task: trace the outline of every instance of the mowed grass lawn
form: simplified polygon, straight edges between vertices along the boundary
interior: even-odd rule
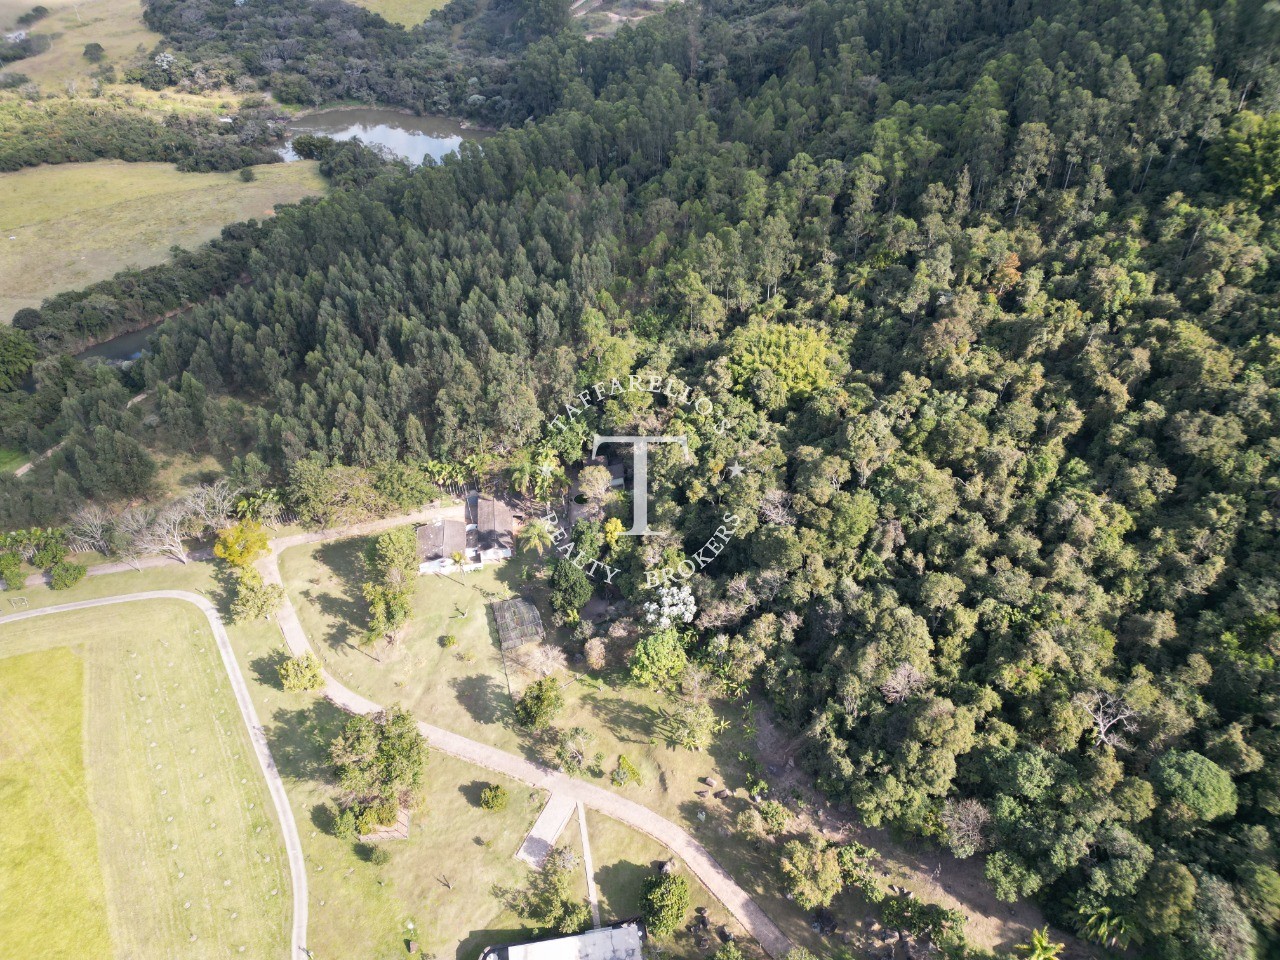
[[[371,861],[368,847],[339,840],[330,831],[338,792],[325,749],[349,718],[328,702],[310,694],[289,694],[278,687],[277,668],[285,653],[276,628],[257,624],[231,630],[239,654],[250,666],[251,688],[303,834],[310,889],[309,945],[317,957],[367,956],[379,960],[404,955],[406,939],[416,939],[424,953],[446,960],[475,960],[485,947],[528,940],[536,934],[531,925],[510,911],[502,894],[527,884],[532,871],[513,857],[547,800],[545,793],[434,751],[428,759],[426,785],[408,840],[382,842],[391,859],[381,866]],[[644,880],[668,854],[658,843],[606,817],[589,814],[590,839],[605,921],[638,915]],[[729,922],[738,937],[743,933],[701,884],[693,880],[693,906],[708,906],[715,923]],[[500,812],[480,808],[480,791],[494,782],[507,788],[510,804]],[[694,939],[684,932],[660,945],[667,953],[684,957],[701,956]],[[575,815],[556,843],[582,858],[581,832]],[[586,899],[586,870],[580,858],[571,880],[574,896]]]
[[[468,574],[419,576],[415,586],[412,620],[394,646],[359,647],[366,609],[360,593],[360,553],[370,540],[358,538],[290,549],[280,556],[282,577],[305,631],[329,669],[347,685],[380,703],[399,702],[422,719],[481,741],[549,763],[548,746],[532,739],[515,725],[510,704],[535,674],[520,668],[512,654],[504,665],[487,607],[491,598],[521,594],[537,599],[546,618],[545,583],[532,575],[543,568],[541,560],[521,557]],[[567,704],[554,723],[562,729],[582,725],[595,735],[594,749],[604,753],[603,776],[589,778],[601,786],[616,790],[681,825],[706,846],[796,942],[817,948],[809,917],[784,895],[777,877],[777,850],[754,847],[733,828],[737,815],[749,805],[744,788],[756,746],[751,712],[736,702],[716,705],[723,724],[707,751],[690,751],[673,743],[674,716],[687,705],[676,697],[630,685],[622,668],[594,676],[571,661],[569,669],[557,672]],[[613,789],[608,777],[623,754],[640,770],[644,782]],[[708,776],[735,792],[731,798],[698,797]],[[457,637],[454,646],[443,646],[444,635]]]
[[[448,0],[351,0],[357,5],[380,15],[386,20],[408,27],[412,27],[425,21],[432,12],[443,7]]]
[[[547,799],[544,793],[433,751],[428,762],[427,789],[408,841],[384,843],[392,859],[381,867],[370,862],[367,850],[331,836],[328,810],[338,795],[325,748],[348,718],[314,694],[289,694],[280,689],[276,669],[284,651],[277,625],[264,621],[227,627],[292,804],[303,842],[310,892],[309,945],[317,957],[369,957],[373,960],[403,956],[408,927],[425,950],[443,960],[474,960],[485,946],[529,939],[531,926],[508,910],[494,889],[522,886],[531,872],[513,856]],[[644,876],[668,854],[659,844],[619,823],[589,812],[593,857],[606,920],[636,915]],[[26,598],[33,608],[52,603],[147,589],[188,589],[219,597],[209,563],[86,579],[65,594],[34,587],[12,595]],[[100,622],[130,623],[158,608],[156,603],[108,608],[91,612]],[[479,792],[488,783],[501,783],[509,791],[510,805],[499,813],[479,808]],[[726,922],[727,914],[701,885],[694,882],[694,904],[708,904],[714,923]],[[558,841],[575,854],[581,854],[580,830],[575,816]],[[692,938],[683,933],[663,948],[679,957],[696,955]],[[0,627],[0,656],[17,652],[15,627]],[[586,898],[584,869],[573,877],[574,894]],[[60,616],[42,623],[63,630],[69,618]],[[27,635],[24,644],[52,643]],[[86,933],[78,944],[92,945]],[[72,656],[65,648],[51,653]]]
[[[84,767],[83,662],[66,648],[0,659],[0,806],[5,812],[0,825],[0,957],[11,960],[37,955],[54,960],[111,955],[105,895],[93,816],[90,807]]]
[[[150,266],[165,261],[174,245],[191,248],[216,237],[227,223],[272,216],[275,206],[322,192],[325,185],[314,161],[256,166],[257,180],[246,183],[235,173],[183,173],[170,164],[100,161],[92,163],[43,166],[0,174],[0,316],[6,320],[22,306],[35,306],[51,295],[105,279],[126,268]]]
[[[269,692],[261,685],[254,693],[264,697],[262,711],[271,748],[285,781],[302,837],[307,865],[310,901],[308,945],[316,957],[366,957],[376,960],[405,956],[405,941],[411,939],[442,960],[474,960],[485,946],[529,939],[530,927],[511,912],[494,889],[519,887],[530,871],[513,856],[546,800],[546,795],[433,751],[428,759],[426,787],[420,808],[413,814],[409,839],[381,842],[391,859],[382,865],[370,860],[371,847],[338,839],[330,832],[338,791],[327,756],[327,746],[349,718],[329,703],[312,695]],[[501,783],[510,793],[509,807],[500,812],[482,810],[478,794],[488,783]],[[274,658],[254,669],[265,678],[274,673]]]
[[[651,838],[601,814],[588,810],[586,817],[595,870],[594,876],[604,916],[618,919],[636,916],[642,912],[643,896],[646,883],[670,857],[669,851]],[[681,927],[666,946],[667,951],[686,956],[699,956],[712,951],[720,945],[719,932],[725,926],[739,942],[746,936],[744,929],[695,877],[682,864],[678,869],[690,882],[690,912],[685,922],[693,922],[697,908],[704,908],[711,928],[702,937],[706,946],[699,945],[697,936]],[[569,826],[576,831],[576,821]]]
[[[83,784],[79,875],[57,883],[43,899],[58,927],[27,916],[0,930],[0,957],[58,956],[49,946],[66,934],[71,955],[129,958],[282,958],[287,954],[291,899],[282,841],[266,789],[207,623],[195,608],[179,602],[150,601],[111,609],[82,611],[0,626],[0,657],[5,675],[26,669],[21,691],[47,705],[40,744],[61,743],[61,760],[46,751],[38,766],[60,779],[37,784],[40,806],[24,816],[0,819],[0,846],[7,850],[37,842],[50,856],[67,858],[54,841],[72,834],[59,823],[76,804],[76,782]],[[31,728],[9,722],[7,712],[0,738],[0,782],[31,782],[19,754],[37,740]],[[26,860],[14,880],[28,902],[49,883],[39,858]],[[111,948],[92,949],[104,939],[92,922],[104,905]],[[83,681],[68,681],[68,664],[83,663]],[[68,684],[83,691],[83,704],[68,692]]]

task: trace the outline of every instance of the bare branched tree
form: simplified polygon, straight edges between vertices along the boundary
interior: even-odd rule
[[[746,575],[740,574],[733,577],[726,586],[725,591],[728,597],[740,603],[747,608],[753,607],[758,603],[758,599]]]
[[[183,500],[189,516],[192,527],[198,528],[194,531],[201,534],[206,530],[215,530],[224,526],[232,516],[239,490],[225,478],[218,480],[211,484],[201,485],[190,492]]]
[[[111,515],[103,508],[95,504],[85,504],[74,513],[68,525],[68,546],[74,552],[83,552],[94,551],[105,554],[110,552],[113,521]]]
[[[761,519],[768,523],[787,526],[795,525],[796,519],[791,510],[791,493],[775,487],[766,492],[762,497],[759,509]]]
[[[567,669],[567,658],[564,650],[554,644],[541,643],[537,644],[527,644],[510,655],[522,667],[540,676],[548,676],[558,670]]]
[[[188,562],[189,558],[186,552],[184,540],[190,533],[191,515],[183,502],[174,502],[153,515],[143,535],[141,543],[144,553],[169,556],[184,564]]]
[[[112,552],[125,562],[137,568],[139,559],[148,553],[147,544],[153,513],[151,509],[144,507],[136,507],[125,511],[115,518],[111,538]]]
[[[697,626],[703,630],[714,630],[734,624],[740,621],[746,612],[746,606],[738,602],[731,602],[724,600],[714,600],[701,609],[697,618]]]
[[[584,649],[585,658],[589,667],[594,670],[602,670],[608,663],[608,648],[606,642],[602,638],[594,637],[587,640]]]
[[[1131,731],[1136,724],[1136,711],[1124,701],[1122,697],[1107,692],[1094,690],[1090,692],[1082,692],[1073,697],[1073,703],[1087,713],[1094,723],[1096,744],[1110,746],[1115,749],[1126,749],[1129,745],[1122,734]]]
[[[888,703],[899,703],[907,699],[927,684],[927,677],[912,664],[904,662],[895,668],[880,686],[880,692]]]
[[[714,680],[709,670],[701,664],[696,662],[690,662],[680,676],[680,688],[689,701],[696,704],[706,702],[712,692]]]
[[[990,811],[978,800],[970,798],[958,800],[948,799],[944,804],[941,816],[942,823],[946,831],[948,843],[952,851],[957,857],[964,858],[984,850],[987,842],[986,831],[991,819]]]

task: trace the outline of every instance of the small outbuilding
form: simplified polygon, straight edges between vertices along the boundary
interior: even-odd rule
[[[494,602],[491,607],[497,628],[501,647],[505,651],[513,650],[530,643],[539,643],[545,640],[545,629],[538,608],[531,602],[522,598],[512,599]]]
[[[572,936],[547,939],[524,944],[488,947],[482,952],[480,960],[642,960],[643,932],[639,920],[627,920]]]

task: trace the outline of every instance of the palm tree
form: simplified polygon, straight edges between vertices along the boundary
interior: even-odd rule
[[[535,475],[533,479],[535,496],[540,501],[545,502],[549,501],[553,492],[558,489],[562,489],[568,486],[568,481],[557,457],[549,451],[544,450],[540,455],[535,467]]]
[[[422,468],[432,482],[438,485],[445,483],[448,479],[449,469],[449,465],[433,459],[428,459],[422,463]]]
[[[1092,911],[1083,908],[1080,912],[1085,921],[1081,931],[1087,939],[1104,945],[1110,948],[1123,950],[1137,942],[1141,942],[1141,937],[1133,928],[1132,920],[1113,911],[1108,905]]]
[[[478,488],[493,459],[489,454],[481,452],[473,452],[463,458],[462,467],[465,476],[469,477]]]
[[[522,496],[527,495],[530,485],[534,483],[537,475],[537,469],[532,456],[525,450],[512,464],[510,468],[510,477],[513,488]]]
[[[535,551],[541,556],[553,543],[552,532],[546,521],[540,518],[535,518],[523,526],[517,535],[517,542],[521,549]]]
[[[1029,944],[1020,946],[1016,949],[1029,960],[1058,960],[1059,952],[1065,948],[1065,944],[1052,942],[1049,938],[1049,932],[1047,927],[1039,930],[1033,930]]]

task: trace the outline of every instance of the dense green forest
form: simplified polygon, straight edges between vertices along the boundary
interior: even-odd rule
[[[581,538],[625,574],[616,582],[635,604],[645,601],[643,573],[698,548],[726,510],[744,519],[738,538],[692,584],[699,606],[688,652],[733,691],[757,686],[798,734],[824,789],[863,817],[979,857],[1001,898],[1036,897],[1063,927],[1170,960],[1236,960],[1277,954],[1280,790],[1279,330],[1280,14],[1272,3],[1175,0],[968,2],[694,0],[602,42],[557,33],[531,43],[485,80],[536,119],[415,172],[343,152],[344,187],[251,229],[236,284],[162,328],[152,355],[123,376],[53,356],[36,364],[37,391],[2,395],[3,442],[41,449],[69,440],[26,479],[0,484],[0,515],[7,527],[54,521],[81,500],[146,495],[154,468],[146,445],[197,446],[255,463],[300,501],[352,493],[351,473],[323,487],[325,469],[370,468],[384,481],[393,460],[545,457],[547,419],[585,385],[634,373],[676,378],[714,401],[716,419],[645,393],[602,403],[587,433],[685,432],[697,463],[654,452],[651,518],[676,533],[657,545]],[[242,67],[279,85],[309,46],[346,45],[372,79],[420,73],[422,83],[458,84],[407,62],[409,42],[334,2],[302,32],[278,20],[295,6],[154,0],[148,22],[206,60],[238,30],[249,39]],[[144,386],[159,396],[150,422],[120,401]],[[577,434],[554,452],[576,459]],[[739,459],[743,476],[710,472]]]
[[[272,111],[260,107],[243,110],[224,124],[212,115],[168,113],[160,122],[141,110],[110,103],[85,103],[72,100],[27,101],[16,99],[0,100],[0,173],[47,163],[87,162],[99,159],[169,162],[186,171],[204,172],[234,170],[248,165],[279,162],[280,156],[267,146],[280,138],[283,132]]]
[[[529,113],[511,82],[509,62],[528,43],[561,30],[569,23],[569,3],[557,0],[456,0],[410,31],[364,9],[338,0],[275,0],[269,5],[209,0],[145,0],[145,22],[173,44],[150,61],[126,72],[125,78],[157,89],[186,81],[198,71],[204,82],[268,87],[284,103],[314,105],[335,100],[357,100],[393,104],[420,112],[465,114],[497,123],[523,119]]]

